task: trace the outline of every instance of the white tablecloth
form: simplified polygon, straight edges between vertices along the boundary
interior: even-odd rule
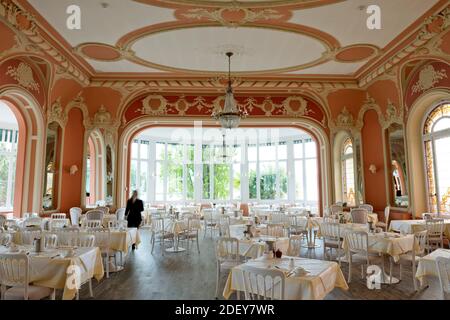
[[[426,230],[426,224],[425,220],[392,220],[390,224],[390,230],[400,232],[407,234],[411,234],[425,230]],[[450,238],[450,219],[445,219],[447,220],[444,220],[445,227],[444,228],[444,234],[448,237]]]
[[[439,257],[450,258],[450,250],[446,249],[438,249],[423,257],[420,258],[415,276],[420,282],[422,287],[425,282],[425,278],[428,276],[433,276],[437,277],[438,273],[436,263],[436,258]]]
[[[336,287],[347,290],[348,286],[338,264],[333,262],[295,257],[294,260],[296,268],[301,267],[310,273],[303,276],[293,276],[286,278],[285,300],[321,300]],[[231,270],[226,283],[223,294],[227,300],[234,291],[244,291],[243,275],[242,270],[247,266],[255,267],[265,269],[276,266],[288,270],[291,257],[285,257],[278,259],[272,259],[268,260],[263,257],[256,259],[235,267]]]
[[[35,253],[30,253],[30,282],[40,286],[57,289],[63,289],[63,300],[70,300],[75,297],[77,290],[66,278],[71,274],[67,272],[69,266],[75,266],[79,267],[81,282],[82,283],[89,279],[95,277],[98,281],[103,278],[104,272],[100,249],[96,248],[76,248],[74,257],[66,258],[59,257],[53,258],[57,253],[63,253],[63,250],[56,249],[37,254]],[[0,253],[4,253],[8,250],[4,247],[0,247]]]

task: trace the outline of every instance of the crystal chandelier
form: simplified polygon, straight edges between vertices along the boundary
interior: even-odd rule
[[[232,86],[231,75],[231,58],[234,54],[231,52],[227,52],[226,55],[228,58],[228,86],[226,92],[224,107],[222,111],[213,111],[212,116],[214,119],[219,121],[223,129],[234,129],[239,127],[240,122],[241,118],[245,118],[248,114],[245,109],[241,110],[238,106],[234,98]]]

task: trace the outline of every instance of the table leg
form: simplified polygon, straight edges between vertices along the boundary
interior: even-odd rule
[[[168,252],[175,253],[182,252],[186,251],[186,249],[181,247],[179,247],[179,237],[180,236],[176,235],[174,237],[174,246],[165,250]]]
[[[400,280],[399,279],[392,276],[392,278],[390,275],[386,274],[384,266],[385,262],[385,254],[383,254],[382,257],[383,269],[382,267],[381,277],[380,282],[381,280],[381,284],[396,284],[400,282]]]

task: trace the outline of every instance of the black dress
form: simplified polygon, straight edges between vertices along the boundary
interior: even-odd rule
[[[125,214],[127,218],[129,228],[137,228],[141,225],[142,219],[141,212],[145,210],[144,209],[143,201],[137,198],[134,204],[132,199],[129,199],[127,202],[126,210]]]

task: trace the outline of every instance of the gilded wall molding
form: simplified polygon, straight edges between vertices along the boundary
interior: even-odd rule
[[[47,109],[47,123],[57,122],[63,129],[66,126],[68,117],[66,112],[65,114],[61,101],[61,97],[60,95],[53,103],[49,109]]]
[[[383,129],[385,126],[386,121],[384,116],[379,105],[374,98],[369,95],[367,92],[366,99],[359,112],[358,117],[358,118],[355,124],[355,128],[359,131],[363,129],[364,123],[364,116],[367,111],[371,110],[375,110],[378,116],[378,119],[380,124]]]

